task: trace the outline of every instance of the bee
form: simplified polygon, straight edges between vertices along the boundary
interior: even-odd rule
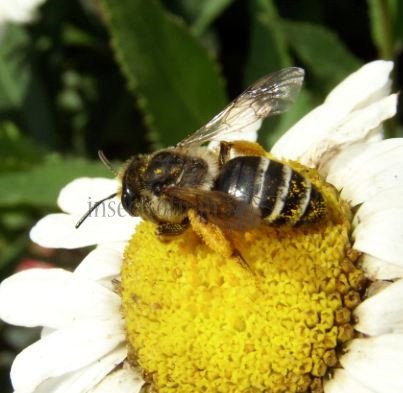
[[[152,154],[134,156],[127,163],[121,173],[121,190],[100,201],[89,210],[76,225],[77,228],[99,204],[118,195],[125,210],[132,216],[138,216],[157,225],[156,234],[162,237],[180,235],[189,225],[189,210],[194,211],[203,220],[217,225],[222,228],[243,231],[256,227],[262,223],[293,226],[317,222],[326,215],[326,205],[322,195],[309,179],[287,164],[268,157],[260,145],[242,140],[242,136],[259,128],[264,118],[286,111],[294,101],[302,85],[304,72],[301,68],[291,67],[267,75],[251,86],[204,126],[173,147],[160,150]],[[239,133],[241,140],[229,142],[223,140],[229,133]],[[218,149],[209,149],[203,145],[208,142],[218,143]],[[109,164],[101,154],[101,160]]]

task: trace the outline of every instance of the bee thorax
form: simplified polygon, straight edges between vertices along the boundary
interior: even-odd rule
[[[211,189],[217,171],[214,156],[204,148],[191,149],[180,149],[169,149],[158,152],[152,156],[146,169],[144,175],[144,187],[143,194],[147,194],[150,200],[147,216],[153,216],[153,221],[158,222],[164,222],[179,223],[184,220],[189,206],[183,201],[165,195],[167,189],[172,187],[183,188]]]

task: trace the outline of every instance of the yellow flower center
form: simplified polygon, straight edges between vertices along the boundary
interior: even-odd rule
[[[329,219],[317,224],[296,228],[273,228],[265,225],[249,232],[231,234],[231,240],[249,268],[236,257],[226,258],[213,251],[191,230],[169,242],[162,242],[154,236],[155,226],[149,223],[142,223],[129,243],[124,257],[121,292],[131,360],[142,369],[145,378],[158,393],[240,392],[244,393],[273,392],[322,392],[322,381],[338,363],[338,355],[344,343],[354,337],[350,311],[360,302],[365,278],[355,264],[357,256],[350,248],[350,213],[330,186],[323,184],[311,173],[310,175],[325,197],[329,207]]]

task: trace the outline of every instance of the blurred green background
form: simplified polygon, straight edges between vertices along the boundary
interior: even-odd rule
[[[394,91],[402,89],[403,2],[398,0],[281,1],[261,0],[145,0],[47,0],[38,11],[36,20],[29,24],[8,24],[1,27],[0,44],[0,280],[18,270],[46,263],[71,269],[80,261],[84,251],[47,250],[34,245],[29,240],[28,233],[33,224],[46,213],[57,210],[56,199],[60,187],[78,176],[111,176],[99,162],[96,152],[100,149],[117,164],[134,154],[173,144],[205,123],[250,83],[273,70],[292,65],[304,67],[307,73],[305,85],[294,107],[286,114],[266,121],[260,134],[260,140],[267,148],[293,123],[321,101],[331,88],[363,63],[379,58],[395,60]],[[37,337],[38,331],[7,326],[0,321],[0,392],[10,392],[9,368],[16,353]],[[388,123],[387,136],[403,136],[401,117]]]

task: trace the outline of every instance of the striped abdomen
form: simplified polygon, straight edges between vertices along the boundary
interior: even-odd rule
[[[223,167],[215,182],[214,189],[228,193],[238,199],[248,203],[260,210],[263,218],[271,224],[287,224],[292,225],[315,222],[321,219],[326,213],[326,205],[320,192],[312,185],[310,181],[287,165],[266,158],[253,156],[242,156],[229,160]]]

